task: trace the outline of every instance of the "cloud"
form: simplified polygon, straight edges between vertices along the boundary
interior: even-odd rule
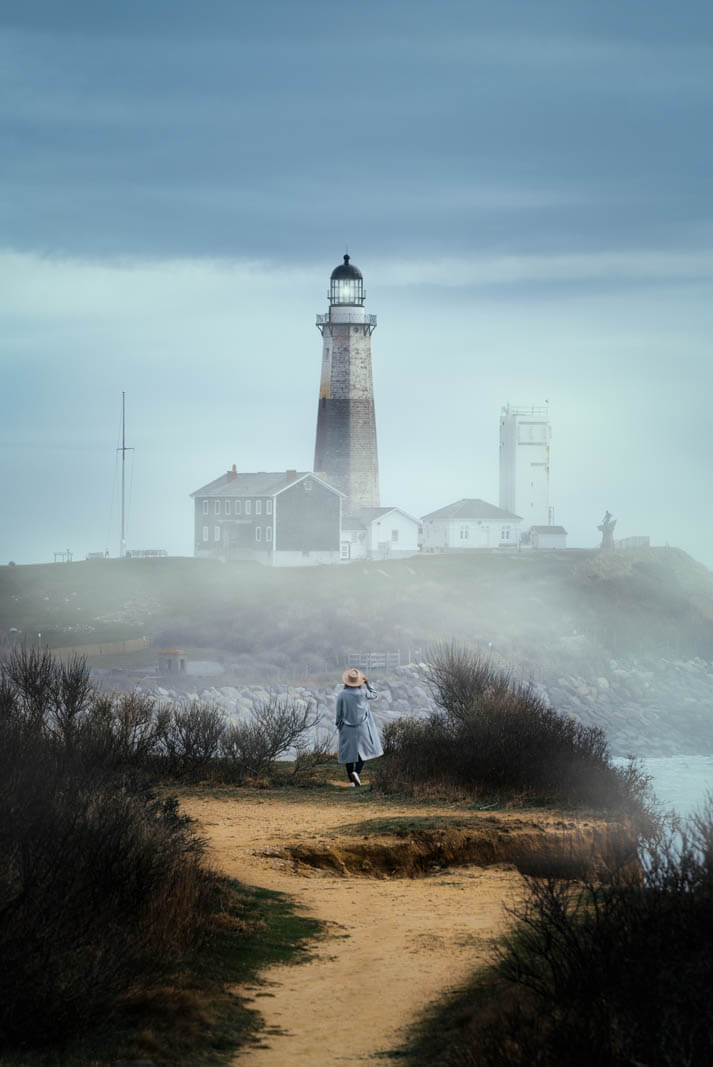
[[[564,252],[694,245],[709,213],[712,148],[704,134],[711,104],[711,48],[671,17],[662,25],[663,5],[647,4],[645,21],[626,11],[575,13],[563,4],[512,5],[450,3],[451,19],[431,6],[396,3],[342,12],[316,3],[268,5],[265,12],[223,3],[197,15],[186,5],[130,5],[118,13],[74,2],[58,17],[51,4],[36,13],[17,11],[0,57],[3,167],[0,226],[13,248],[81,255],[270,257],[280,251],[292,260],[322,254],[329,241],[358,240],[383,257],[398,250],[436,259],[482,252]]]
[[[522,255],[461,257],[421,260],[388,261],[379,271],[384,284],[401,285],[433,285],[449,287],[508,285],[518,283],[551,283],[581,281],[636,281],[643,282],[661,280],[713,280],[713,253],[664,250],[623,250],[563,255]]]
[[[43,256],[0,250],[0,313],[15,318],[25,315],[39,323],[44,319],[81,319],[89,323],[116,313],[126,319],[149,317],[153,319],[213,315],[221,318],[233,313],[236,305],[258,299],[269,300],[276,294],[290,292],[290,301],[302,294],[322,294],[329,267],[308,261],[173,258],[163,259],[119,257],[106,262],[77,258]],[[411,289],[415,286],[454,289],[475,289],[548,284],[558,289],[562,283],[582,282],[637,283],[680,282],[703,283],[713,281],[713,252],[658,250],[622,250],[566,255],[521,255],[446,257],[434,259],[371,257],[365,267],[369,281],[389,289]]]

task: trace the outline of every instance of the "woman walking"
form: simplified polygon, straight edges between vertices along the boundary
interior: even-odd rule
[[[383,755],[383,750],[368,701],[379,697],[370,687],[366,676],[357,668],[351,668],[344,671],[343,676],[344,688],[337,697],[336,712],[336,725],[339,733],[338,748],[338,762],[345,765],[351,788],[361,785],[360,775],[365,761]]]

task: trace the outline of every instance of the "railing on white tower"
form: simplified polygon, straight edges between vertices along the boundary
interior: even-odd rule
[[[357,324],[363,324],[375,327],[377,323],[377,316],[374,314],[366,314],[358,313],[358,318],[355,314],[354,322]],[[324,314],[317,314],[316,319],[316,324],[318,327],[330,323],[331,321],[329,312]],[[348,322],[348,319],[340,318],[340,322]]]
[[[502,406],[501,413],[504,416],[510,415],[513,416],[526,416],[543,419],[544,420],[549,418],[549,407],[545,406],[511,405]]]
[[[345,307],[339,307],[335,316],[330,313],[316,315],[316,325],[322,336],[324,329],[334,325],[352,325],[364,327],[365,331],[371,336],[377,324],[377,315],[365,314],[361,308],[355,308],[352,316]]]

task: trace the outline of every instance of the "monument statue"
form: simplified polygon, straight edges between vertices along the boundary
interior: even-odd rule
[[[613,534],[617,520],[612,517],[611,513],[607,510],[602,521],[597,528],[602,534],[601,544],[600,548],[604,551],[614,551],[614,539]]]

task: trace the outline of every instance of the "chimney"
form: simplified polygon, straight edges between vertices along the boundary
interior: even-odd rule
[[[297,477],[297,473],[296,469],[288,469],[285,473],[288,484],[294,482]]]
[[[235,462],[227,473],[228,480],[231,480],[237,477],[237,470]]]

